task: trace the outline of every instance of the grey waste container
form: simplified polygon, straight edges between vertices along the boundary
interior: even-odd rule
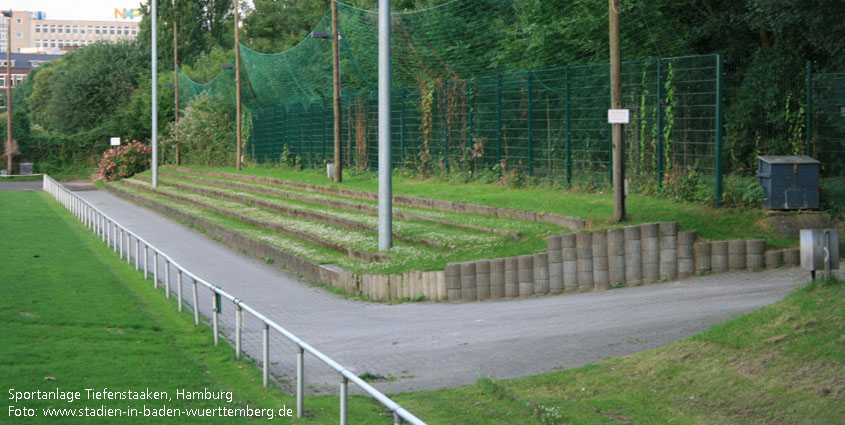
[[[778,209],[782,210],[795,209],[819,209],[819,179],[820,161],[807,156],[758,156],[758,182],[763,188],[767,196],[766,205],[767,209]]]

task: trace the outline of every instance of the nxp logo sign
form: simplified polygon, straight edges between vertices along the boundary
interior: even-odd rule
[[[140,18],[142,17],[142,13],[141,9],[122,9],[114,8],[114,18],[116,19],[120,18],[121,19],[129,19]]]

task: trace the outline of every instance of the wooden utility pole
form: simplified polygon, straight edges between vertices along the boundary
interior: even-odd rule
[[[333,103],[334,125],[334,174],[333,179],[337,184],[342,182],[341,132],[341,100],[340,83],[339,60],[339,42],[338,19],[337,2],[332,0],[331,3],[333,46],[332,51],[333,75],[333,84],[334,94]]]
[[[239,0],[235,0],[234,20],[235,42],[235,74],[236,96],[236,157],[236,168],[239,172],[242,168],[241,158],[242,154],[241,149],[241,134],[242,130],[241,117],[241,96],[240,73],[239,33],[238,23],[239,21],[238,16]]]
[[[619,22],[620,0],[609,0],[609,30],[611,99],[612,109],[622,109],[621,55],[619,29]],[[614,211],[614,220],[618,222],[623,220],[626,214],[625,197],[624,147],[623,130],[623,124],[616,123],[612,125],[612,153],[613,175]]]
[[[6,173],[12,175],[12,162],[14,150],[13,137],[12,108],[12,92],[11,67],[11,38],[12,32],[11,30],[13,14],[11,8],[8,13],[4,11],[3,14],[8,17],[7,30],[7,55],[6,78],[6,84],[7,94],[6,101],[7,123],[7,138],[5,151],[6,159]]]
[[[177,28],[178,19],[176,19],[177,13],[175,0],[173,3],[174,19],[173,23],[174,43],[174,86],[175,122],[178,128],[179,114],[179,94],[178,75],[179,71],[178,66],[178,45]],[[178,130],[175,134],[176,142],[176,165],[181,165],[180,153],[178,143]]]

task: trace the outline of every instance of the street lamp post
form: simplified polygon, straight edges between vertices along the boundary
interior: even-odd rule
[[[323,31],[314,31],[309,35],[314,38],[332,39],[333,92],[334,138],[334,175],[330,177],[337,183],[342,183],[341,133],[341,84],[339,66],[339,42],[338,17],[337,2],[333,0],[331,3],[332,25],[332,33],[328,34]]]
[[[240,73],[239,35],[239,18],[238,14],[239,4],[239,0],[235,0],[234,11],[235,65],[236,104],[236,168],[239,172],[242,168],[242,163],[241,158],[242,154],[241,149],[242,125],[241,108],[241,96]]]
[[[12,9],[2,12],[4,16],[8,18],[7,29],[7,43],[6,82],[7,96],[6,100],[7,118],[7,137],[5,153],[6,155],[6,173],[12,175],[13,142],[12,117],[12,91],[11,68],[11,41]]]

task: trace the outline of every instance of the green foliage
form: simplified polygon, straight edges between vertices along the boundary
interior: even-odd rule
[[[230,163],[234,160],[235,153],[234,132],[234,106],[219,96],[203,93],[189,102],[184,111],[184,116],[176,123],[169,123],[169,135],[164,142],[165,157],[172,157],[178,147],[182,163],[200,165],[222,165]]]
[[[126,139],[126,144],[111,149],[103,154],[103,157],[98,165],[99,171],[99,178],[106,182],[114,181],[124,178],[130,177],[146,169],[150,166],[151,156],[151,149],[133,139],[131,143]]]
[[[839,220],[843,220],[843,214],[845,211],[845,177],[822,179],[820,182],[820,205],[821,209],[829,213],[835,218]]]
[[[713,203],[714,197],[714,179],[712,175],[703,174],[693,168],[684,169],[672,168],[666,173],[661,192],[654,187],[645,187],[643,191],[654,195],[664,196],[677,201],[701,203],[708,205]],[[755,178],[734,173],[725,175],[723,183],[722,204],[725,207],[758,207],[766,198],[765,193]]]
[[[160,66],[168,63],[172,68],[173,60],[173,30],[176,25],[179,49],[178,54],[180,64],[194,64],[198,57],[215,47],[225,46],[229,49],[233,44],[233,18],[232,9],[234,2],[230,0],[179,0],[174,3],[163,1],[157,1],[158,56]],[[151,29],[151,0],[146,0],[141,5],[143,17],[139,25],[139,33],[137,39],[148,57],[150,55]]]
[[[45,65],[42,70],[35,75],[32,95],[26,100],[32,115],[32,121],[48,130],[64,134],[72,134],[92,130],[115,118],[115,112],[124,107],[144,76],[148,62],[137,44],[126,42],[118,43],[98,43],[69,53],[61,59]]]

